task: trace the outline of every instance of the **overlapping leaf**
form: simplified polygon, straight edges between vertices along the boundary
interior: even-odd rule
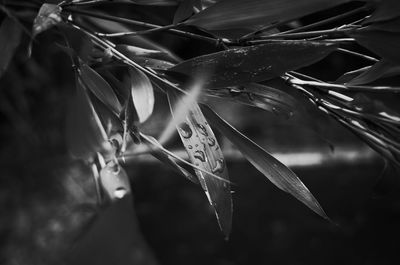
[[[229,99],[239,103],[263,109],[267,111],[272,112],[283,117],[288,118],[292,116],[294,111],[296,108],[296,100],[290,95],[284,92],[274,88],[267,86],[255,83],[252,83],[237,87],[225,89],[209,89],[206,93],[210,95]]]
[[[267,80],[281,75],[288,71],[297,69],[314,63],[322,59],[336,49],[336,45],[321,42],[301,41],[280,41],[277,42],[230,49],[193,58],[179,64],[170,69],[171,72],[179,73],[190,77],[199,75],[206,77],[204,87],[208,88],[225,87]]]
[[[47,4],[47,3],[42,5],[34,21],[33,26],[33,34],[34,36],[62,22],[61,13],[62,10],[60,6],[53,4]]]
[[[220,117],[207,106],[202,104],[202,110],[212,125],[213,125],[238,148],[248,161],[262,173],[275,185],[282,190],[292,195],[302,202],[312,210],[324,218],[328,218],[320,205],[308,189],[296,175],[287,167],[272,156],[266,151],[234,128]]]
[[[255,25],[265,25],[275,22],[292,20],[319,11],[350,1],[348,0],[337,0],[335,1],[325,0],[249,0],[245,1],[241,0],[222,0],[195,15],[185,22],[186,24],[198,26],[207,29],[223,29],[238,28]]]
[[[193,13],[193,0],[183,0],[179,5],[174,15],[173,22],[175,24],[176,24],[186,19],[192,15]]]
[[[400,16],[400,7],[398,3],[398,0],[377,0],[379,1],[375,1],[377,6],[377,7],[374,13],[368,18],[363,22],[365,23],[376,22],[389,20]]]
[[[225,161],[221,150],[213,132],[208,124],[197,103],[191,102],[191,106],[188,106],[188,112],[185,120],[177,126],[179,134],[192,163],[208,172],[212,173],[223,179],[228,180],[225,182],[199,170],[195,169],[196,174],[207,196],[210,203],[213,207],[215,211],[219,225],[226,237],[229,235],[232,223],[232,201],[228,173]],[[175,92],[169,91],[168,97],[173,114],[173,109],[179,100]]]
[[[14,21],[10,18],[6,17],[2,22],[0,28],[0,78],[6,70],[20,42],[22,31],[21,27]]]
[[[145,74],[138,70],[134,68],[130,68],[129,71],[130,79],[131,95],[134,105],[138,118],[138,122],[142,123],[149,118],[153,111],[154,105],[154,96],[153,87],[150,80]]]
[[[85,83],[88,89],[114,113],[119,114],[122,109],[122,107],[112,87],[94,70],[86,64],[81,64],[80,70],[81,76]]]
[[[400,75],[400,65],[396,65],[392,63],[388,62],[384,59],[376,63],[367,70],[364,72],[355,77],[348,82],[346,83],[349,85],[358,85],[367,84],[377,80],[381,78],[388,77],[396,75]]]

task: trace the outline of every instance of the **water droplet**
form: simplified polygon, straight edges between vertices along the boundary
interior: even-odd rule
[[[188,149],[192,149],[194,147],[192,145],[188,145]]]
[[[119,199],[123,198],[127,193],[128,193],[126,189],[122,187],[117,188],[114,192],[114,196]]]
[[[192,135],[192,131],[187,123],[184,123],[180,125],[179,129],[182,136],[182,137],[186,138],[190,138]]]
[[[198,127],[201,134],[205,136],[209,136],[208,135],[206,128],[201,124],[197,124],[197,128]]]
[[[215,161],[216,163],[215,167],[212,169],[212,173],[222,173],[224,170],[224,161],[223,159],[219,159]]]
[[[214,146],[216,143],[215,139],[211,138],[208,138],[208,142],[209,146]]]
[[[205,153],[202,151],[198,150],[194,152],[194,157],[199,160],[203,162],[207,161],[206,160]]]

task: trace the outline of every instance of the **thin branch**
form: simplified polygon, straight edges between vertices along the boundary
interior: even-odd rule
[[[347,54],[348,54],[356,56],[370,61],[376,62],[380,61],[379,60],[373,57],[363,54],[349,50],[343,48],[339,48],[336,50]]]

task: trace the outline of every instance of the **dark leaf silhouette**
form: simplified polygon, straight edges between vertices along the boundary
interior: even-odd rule
[[[101,123],[100,119],[95,110],[91,101],[86,87],[80,77],[77,77],[76,94],[71,103],[67,118],[66,134],[67,138],[67,145],[72,156],[86,160],[91,160],[96,152],[109,151],[111,147],[107,140],[107,134]]]
[[[176,11],[173,19],[173,23],[176,24],[186,19],[192,15],[193,13],[193,0],[183,0],[179,5]]]
[[[241,0],[222,0],[195,15],[184,23],[197,26],[207,29],[222,29],[239,28],[247,26],[260,25],[266,25],[274,22],[291,20],[343,3],[350,1],[348,0],[338,0],[336,1],[324,0],[249,0],[245,1]]]
[[[367,27],[370,29],[375,30],[379,30],[393,32],[400,32],[400,15],[398,18],[392,19],[388,21],[378,22],[372,24]]]
[[[370,28],[366,27],[349,33],[350,36],[355,38],[360,44],[388,61],[398,64],[400,64],[400,54],[399,52],[400,34],[393,32],[369,29]]]
[[[60,6],[53,4],[43,4],[40,9],[34,21],[33,26],[33,34],[34,36],[62,22],[61,13],[62,10]]]
[[[229,178],[225,160],[215,136],[202,113],[197,103],[193,102],[182,103],[192,105],[187,107],[188,112],[184,121],[177,125],[178,132],[188,154],[191,162],[195,165],[204,169],[205,171],[210,172],[228,181],[224,182],[214,177],[199,170],[195,169],[196,174],[198,177],[201,185],[207,196],[210,203],[214,208],[219,225],[226,237],[228,237],[231,229],[232,221],[232,202],[230,186],[228,182]],[[168,99],[170,103],[172,114],[181,115],[173,111],[178,102],[182,102],[175,92],[168,92]]]
[[[375,1],[377,6],[377,7],[374,13],[369,18],[364,21],[364,23],[374,22],[383,21],[389,20],[400,16],[400,7],[397,0],[377,0],[379,1]]]
[[[112,87],[94,70],[86,64],[82,64],[80,68],[80,72],[82,80],[85,84],[96,97],[107,106],[110,110],[116,114],[119,114],[122,108],[122,107]]]
[[[10,18],[6,17],[2,22],[0,28],[0,78],[4,73],[7,69],[10,62],[20,42],[22,31],[20,26],[14,21]]]
[[[205,79],[204,87],[211,88],[233,86],[242,84],[267,80],[281,75],[288,71],[297,69],[314,63],[322,59],[336,49],[336,45],[326,43],[305,41],[281,41],[270,43],[238,48],[234,48],[219,52],[196,57],[178,64],[169,70],[172,72],[177,72],[189,76],[203,76]]]
[[[266,151],[251,140],[242,134],[220,117],[206,105],[202,105],[202,110],[212,125],[213,125],[238,148],[248,161],[262,173],[275,185],[282,190],[290,194],[302,202],[312,210],[324,218],[329,219],[318,202],[307,188],[295,174],[287,167],[272,156]]]

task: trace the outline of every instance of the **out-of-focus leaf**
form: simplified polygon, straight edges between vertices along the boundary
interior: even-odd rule
[[[173,64],[167,61],[157,59],[141,57],[135,57],[130,59],[134,60],[133,61],[142,66],[145,67],[151,68],[155,70],[168,70],[175,66],[175,64]]]
[[[158,263],[146,244],[139,227],[138,221],[135,215],[132,196],[128,195],[112,204],[108,207],[102,210],[93,224],[78,241],[74,244],[66,257],[66,264],[71,265],[84,265],[93,264],[100,265],[117,265],[136,264],[157,265]]]
[[[173,24],[176,24],[186,19],[192,15],[193,13],[193,0],[182,0],[177,9],[174,15],[173,22]]]
[[[349,33],[350,36],[355,38],[358,43],[380,56],[388,61],[398,64],[400,64],[400,54],[399,52],[400,34],[392,32],[375,30],[370,29],[368,27],[353,31]]]
[[[189,180],[196,184],[199,184],[199,180],[184,168],[182,167],[166,153],[165,152],[164,153],[162,148],[159,148],[161,145],[156,139],[150,136],[146,136],[150,138],[151,138],[153,142],[151,142],[147,143],[153,145],[149,147],[151,148],[151,154],[160,161],[165,164],[169,166],[176,171]],[[158,145],[158,146],[154,144],[155,143],[159,144]]]
[[[286,21],[294,19],[344,3],[350,0],[337,0],[335,1],[325,0],[249,0],[245,1],[241,0],[222,0],[195,15],[185,22],[185,24],[198,26],[207,29],[222,29],[237,28],[255,25],[264,25],[280,21]]]
[[[213,125],[238,148],[248,161],[262,173],[275,185],[282,190],[292,195],[303,203],[316,213],[324,218],[329,219],[318,202],[308,189],[296,175],[287,167],[272,156],[266,151],[234,128],[228,123],[220,117],[206,105],[202,105],[202,110],[212,125]]]
[[[288,118],[292,116],[294,111],[296,108],[296,100],[290,95],[284,92],[274,88],[267,86],[255,83],[250,83],[239,87],[224,89],[209,89],[206,93],[210,95],[229,99],[239,103],[263,109],[274,113],[278,115],[282,115],[283,117]]]
[[[132,45],[126,45],[120,44],[115,46],[115,48],[122,53],[131,58],[132,57],[142,57],[158,59],[166,60],[171,59],[169,60],[174,60],[167,52],[159,50],[149,49],[139,47]]]
[[[378,22],[372,24],[367,27],[368,28],[374,30],[379,30],[393,32],[400,32],[400,17],[394,19],[392,19],[388,21]]]
[[[122,109],[122,107],[114,91],[110,85],[94,70],[86,64],[82,64],[80,67],[80,72],[82,80],[84,83],[97,98],[107,106],[110,110],[116,114],[119,114]]]
[[[368,18],[363,22],[365,23],[384,21],[389,20],[400,16],[400,7],[398,1],[399,0],[378,0],[377,3],[377,7],[374,13]]]
[[[35,36],[40,33],[62,22],[61,14],[62,10],[60,6],[53,4],[43,4],[40,9],[37,16],[36,17],[33,24],[33,35]]]
[[[367,66],[354,70],[350,71],[345,73],[336,80],[335,79],[334,83],[339,84],[344,84],[350,82],[350,81],[366,71],[371,68],[371,66]]]
[[[314,63],[322,59],[336,49],[336,45],[325,43],[305,41],[280,41],[271,43],[231,49],[219,52],[196,57],[183,62],[170,69],[170,71],[180,73],[190,77],[193,76],[203,76],[206,78],[204,87],[209,88],[225,87],[267,80],[281,75],[288,71],[297,69]]]
[[[86,88],[80,77],[77,77],[76,94],[74,98],[71,102],[67,117],[66,133],[67,145],[72,156],[85,160],[91,160],[96,152],[100,152],[110,150],[111,146],[107,140],[107,135],[96,112],[90,99]]]
[[[201,111],[197,103],[191,102],[192,105],[187,108],[189,110],[184,121],[177,126],[178,132],[192,163],[208,172],[215,174],[225,180],[229,181],[228,173],[225,161],[221,150],[214,134]],[[232,220],[232,200],[230,187],[229,183],[220,180],[195,168],[195,172],[199,179],[201,185],[207,196],[210,203],[214,208],[218,222],[222,231],[227,238],[231,230]],[[174,112],[174,108],[181,99],[174,91],[168,91],[168,98],[173,115],[181,115]]]
[[[400,65],[396,65],[392,63],[388,62],[384,59],[382,59],[367,70],[354,78],[347,83],[349,85],[358,85],[367,84],[372,82],[380,78],[393,76],[396,75],[400,75]]]
[[[7,69],[10,62],[20,42],[22,30],[20,26],[14,21],[10,18],[6,17],[2,22],[0,28],[0,78]]]
[[[138,70],[134,68],[130,68],[129,71],[130,76],[131,92],[132,98],[139,122],[142,123],[148,119],[153,112],[154,104],[154,96],[153,87],[150,80],[145,74]]]
[[[105,167],[101,169],[100,174],[100,179],[102,187],[109,200],[114,201],[122,198],[127,195],[131,193],[129,178],[125,170],[117,163],[111,160]]]

